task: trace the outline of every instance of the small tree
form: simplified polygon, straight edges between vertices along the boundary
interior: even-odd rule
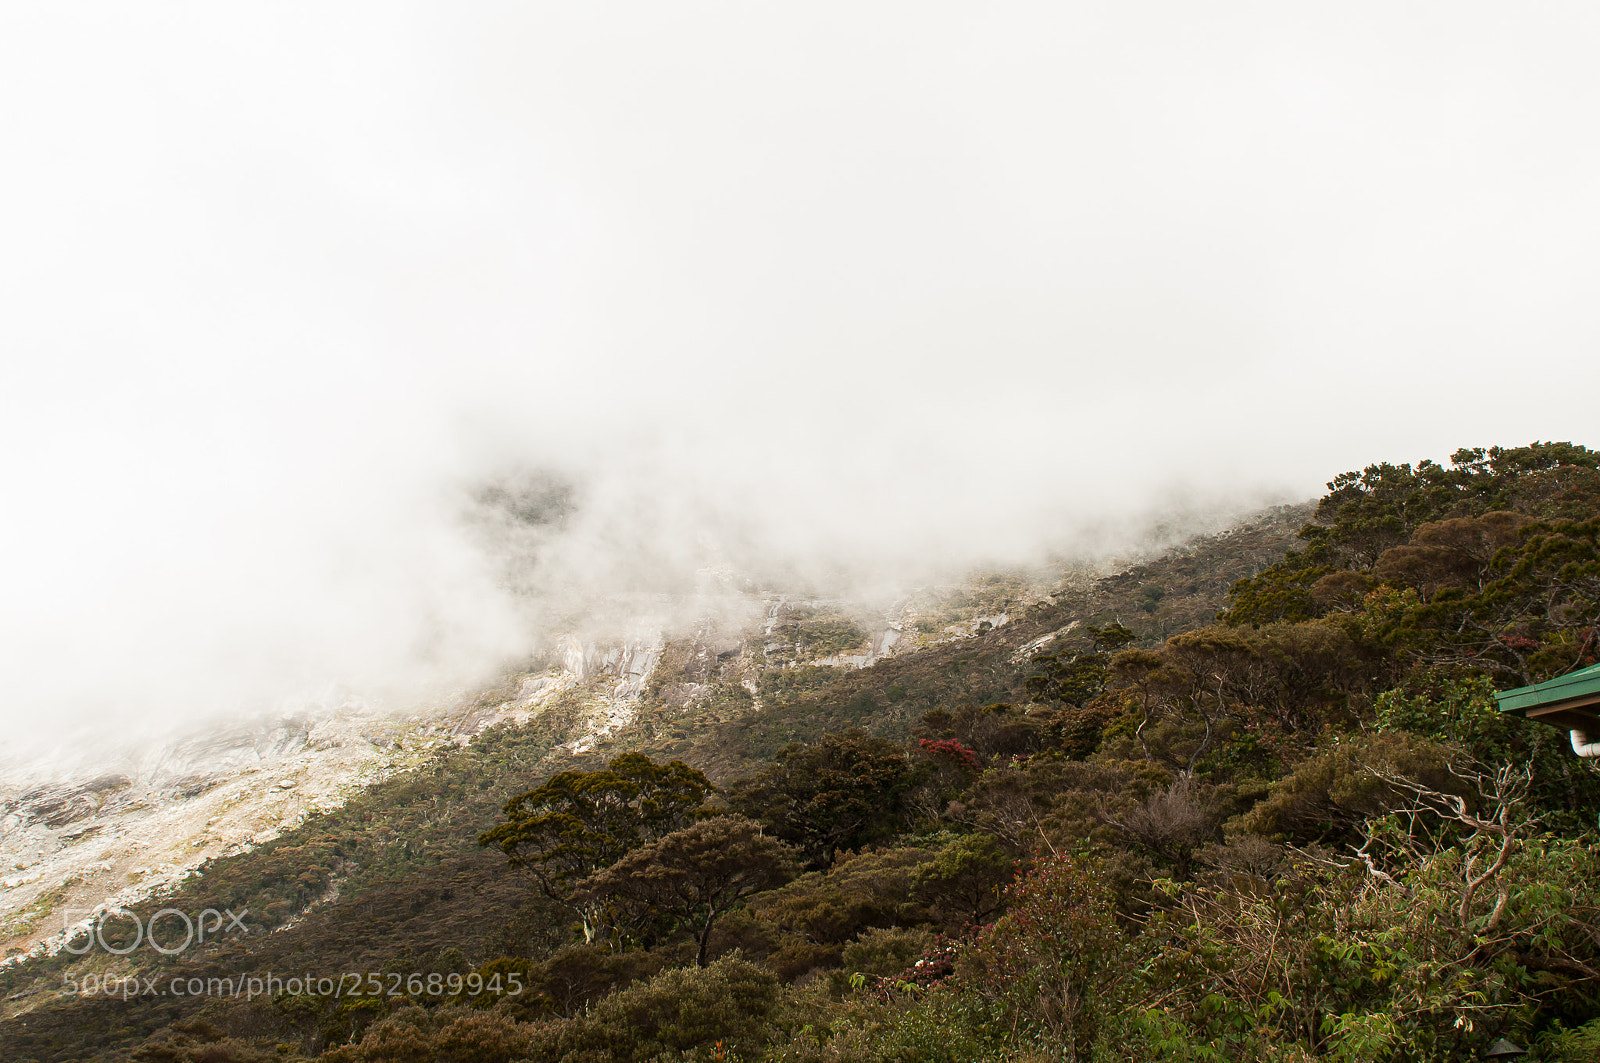
[[[596,869],[612,863],[630,851],[689,824],[714,788],[702,773],[677,761],[660,766],[641,753],[626,753],[612,760],[605,769],[591,772],[561,772],[536,789],[513,798],[504,807],[507,821],[480,836],[480,846],[498,845],[513,866],[528,869],[543,894],[567,904],[573,885]]]
[[[717,920],[749,895],[782,885],[797,873],[791,847],[761,833],[761,824],[740,816],[721,816],[701,821],[635,850],[583,883],[582,896],[617,906],[636,920],[658,914],[667,916],[696,936],[698,966],[706,966],[710,936]]]
[[[991,836],[983,833],[956,836],[942,848],[933,862],[919,870],[913,880],[913,891],[934,904],[950,923],[978,925],[1003,906],[1002,891],[1015,869],[1015,862]]]
[[[1027,687],[1035,702],[1082,706],[1096,697],[1104,690],[1109,677],[1111,657],[1136,639],[1135,634],[1116,620],[1103,627],[1087,626],[1092,648],[1086,653],[1060,652],[1035,656],[1032,661],[1038,671],[1026,680]]]
[[[1063,855],[1039,858],[1033,869],[1007,890],[1008,913],[981,934],[975,946],[957,959],[957,984],[985,999],[993,1010],[996,1028],[1010,1028],[1012,1042],[1036,1041],[1054,1046],[1064,1061],[1089,1060],[1108,1008],[1105,998],[1116,994],[1121,973],[1118,961],[1125,944],[1115,921],[1112,898],[1101,867],[1083,857]]]
[[[906,756],[894,744],[858,729],[828,736],[811,745],[792,744],[778,754],[774,762],[756,776],[733,783],[727,792],[730,805],[738,812],[764,822],[776,836],[799,847],[813,866],[829,866],[840,848],[856,848],[888,831],[900,815],[903,797],[916,779]]]

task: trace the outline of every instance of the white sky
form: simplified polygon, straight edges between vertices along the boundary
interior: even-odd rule
[[[859,565],[971,561],[1070,546],[1071,527],[1171,503],[1314,494],[1332,474],[1376,460],[1442,459],[1456,447],[1557,438],[1595,444],[1600,282],[1600,8],[1591,3],[923,3],[9,4],[0,13],[0,719],[18,736],[150,714],[181,717],[326,682],[405,684],[482,669],[525,643],[523,624],[458,519],[463,489],[520,467],[558,467],[588,485],[586,539],[557,551],[608,591],[628,582],[627,556],[671,569],[729,550]]]

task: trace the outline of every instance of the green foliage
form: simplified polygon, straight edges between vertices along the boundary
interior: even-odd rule
[[[1044,857],[1007,892],[1008,912],[957,961],[956,987],[981,999],[1014,1041],[1049,1045],[1069,1061],[1089,1058],[1105,1018],[1112,1012],[1124,944],[1115,924],[1113,898],[1095,861],[1069,855]]]
[[[1384,633],[1410,654],[1428,662],[1458,662],[1484,669],[1506,687],[1537,682],[1595,662],[1600,651],[1600,518],[1579,522],[1534,523],[1520,527],[1518,541],[1497,551],[1470,585],[1449,587],[1388,621]]]
[[[868,633],[853,621],[842,619],[819,619],[796,624],[793,631],[799,651],[812,658],[836,655],[861,648],[868,638]]]
[[[1336,584],[1323,584],[1323,595],[1316,594],[1319,582],[1341,571],[1369,572],[1389,549],[1405,545],[1427,523],[1509,509],[1535,517],[1568,517],[1592,514],[1600,497],[1600,453],[1569,443],[1537,443],[1521,448],[1460,449],[1447,468],[1426,459],[1414,466],[1382,463],[1334,477],[1313,521],[1300,532],[1306,548],[1233,586],[1229,607],[1218,619],[1230,625],[1254,625],[1274,621],[1303,621],[1323,615],[1339,601]]]
[[[1236,583],[1230,596],[1229,608],[1218,614],[1217,621],[1231,625],[1250,625],[1274,622],[1298,622],[1313,619],[1323,614],[1324,608],[1314,592],[1324,579],[1338,574],[1332,566],[1314,562],[1323,551],[1302,553],[1291,552],[1288,558],[1263,572]]]
[[[1114,621],[1105,627],[1087,627],[1092,647],[1089,652],[1077,653],[1060,652],[1040,655],[1033,659],[1037,672],[1027,680],[1027,688],[1036,701],[1081,706],[1101,693],[1109,676],[1110,657],[1135,639],[1134,633],[1118,622]]]
[[[855,848],[887,833],[900,821],[902,797],[915,781],[909,761],[899,747],[854,729],[843,734],[827,736],[814,745],[792,745],[783,750],[770,766],[752,778],[735,781],[727,787],[727,804],[737,812],[764,823],[778,838],[797,846],[814,866],[827,866],[841,848]]]
[[[1038,648],[1065,634],[1071,622],[1103,626],[1124,622],[1143,644],[1210,620],[1223,605],[1229,586],[1281,556],[1310,507],[1282,507],[1221,535],[1196,541],[1150,564],[1088,584],[1066,587],[1033,609],[1018,610],[1000,600],[985,601],[983,608],[1012,608],[1013,621],[978,637],[954,639],[911,652],[899,652],[869,668],[845,671],[829,686],[791,700],[775,697],[756,710],[722,722],[696,746],[695,762],[716,778],[750,774],[788,745],[855,728],[901,742],[921,718],[936,713],[958,714],[997,704],[1021,705],[1031,699],[1025,684]],[[1154,582],[1165,589],[1155,613],[1143,610],[1143,587]],[[1006,756],[1033,752],[1032,747],[1007,750]]]
[[[677,761],[661,766],[640,753],[626,753],[612,760],[604,770],[561,772],[539,787],[511,799],[503,808],[507,821],[479,836],[479,845],[499,847],[515,866],[528,868],[548,896],[564,899],[578,880],[640,846],[688,824],[713,790],[704,774]]]
[[[759,688],[763,697],[776,702],[787,703],[825,690],[844,674],[844,669],[832,666],[801,665],[796,667],[767,669],[762,672],[759,682]]]
[[[1016,862],[991,835],[967,834],[952,837],[937,853],[931,863],[918,870],[912,881],[913,892],[950,926],[955,929],[965,924],[979,924],[1002,907],[1002,891],[1014,873]]]
[[[1360,703],[1372,686],[1374,669],[1381,666],[1372,648],[1360,643],[1346,624],[1326,620],[1295,623],[1272,623],[1249,629],[1205,627],[1170,638],[1162,650],[1168,670],[1163,691],[1195,707],[1213,703],[1219,713],[1267,724],[1284,733],[1315,732],[1330,724],[1349,724],[1352,703]]]
[[[792,1033],[788,1041],[776,1047],[767,1057],[775,1063],[872,1063],[879,1060],[900,1063],[990,1063],[1031,1058],[1007,1050],[1004,1028],[982,1002],[970,994],[950,992],[937,986],[926,994],[888,988],[879,1002],[854,1002],[829,1026],[805,1025]]]
[[[754,897],[745,911],[737,942],[785,978],[793,979],[816,969],[837,965],[846,943],[868,929],[919,926],[931,921],[929,910],[916,899],[913,884],[917,875],[937,858],[934,852],[915,845],[842,854],[829,869],[806,873],[783,887]]]
[[[1400,730],[1453,745],[1477,763],[1526,765],[1530,773],[1529,809],[1548,825],[1574,834],[1594,825],[1600,805],[1600,777],[1572,756],[1563,731],[1497,709],[1492,682],[1487,675],[1459,670],[1428,669],[1411,675],[1402,685],[1377,697],[1377,723],[1382,731]]]
[[[583,882],[582,893],[607,905],[614,920],[620,919],[625,926],[638,927],[670,919],[669,932],[680,927],[694,935],[697,965],[706,966],[710,939],[717,920],[752,894],[782,885],[796,874],[792,848],[763,834],[758,822],[739,816],[718,816],[692,824],[638,848]]]
[[[431,1063],[511,1063],[528,1055],[534,1031],[502,1014],[459,1007],[444,1007],[431,1010],[407,1006],[369,1027],[359,1042],[333,1050],[318,1057],[325,1063],[400,1063],[404,1061],[427,1061]]]
[[[843,948],[841,959],[844,972],[859,973],[886,977],[903,973],[924,952],[934,943],[934,936],[925,929],[902,927],[885,927],[866,930]]]
[[[467,1000],[473,1007],[493,1007],[502,1013],[524,1021],[552,1017],[570,1017],[582,1013],[610,993],[656,974],[678,958],[668,951],[616,951],[590,942],[564,946],[540,962],[499,958],[476,970],[488,990]],[[518,992],[509,975],[517,973],[524,991]]]
[[[953,742],[974,754],[980,765],[1031,754],[1039,750],[1046,725],[1042,714],[1031,715],[1008,704],[1000,703],[982,707],[964,706],[954,711],[936,709],[924,714],[912,734],[921,741],[929,743]],[[965,765],[952,764],[947,757],[941,768],[957,767],[956,778],[966,777]]]
[[[1113,713],[1108,705],[1095,702],[1103,692],[1110,677],[1112,655],[1135,640],[1134,632],[1114,621],[1103,627],[1087,626],[1089,644],[1076,653],[1070,647],[1034,657],[1035,673],[1027,679],[1026,686],[1035,705],[1053,706],[1055,711],[1042,714],[1043,736],[1048,745],[1074,757],[1086,757],[1098,747],[1103,729]]]
[[[1537,1054],[1534,1058],[1552,1063],[1586,1063],[1600,1057],[1600,1018],[1575,1029],[1565,1029],[1557,1023],[1537,1045]]]
[[[786,605],[779,608],[776,625],[768,632],[765,657],[770,662],[792,665],[843,655],[866,652],[869,646],[869,633],[854,620],[813,606]]]
[[[280,1051],[276,1045],[269,1043],[258,1043],[225,1036],[222,1031],[203,1021],[177,1023],[145,1041],[128,1057],[135,1063],[276,1063],[289,1057],[289,1053]],[[298,1053],[293,1053],[294,1058],[301,1058]]]
[[[1452,750],[1436,742],[1401,731],[1340,737],[1301,762],[1291,773],[1273,782],[1266,797],[1235,824],[1242,831],[1299,843],[1348,841],[1352,830],[1367,817],[1381,814],[1397,802],[1392,788],[1372,773],[1379,769],[1422,781],[1444,793],[1465,793],[1464,782],[1450,773]]]
[[[728,956],[704,968],[677,968],[608,996],[584,1015],[533,1027],[526,1054],[534,1059],[578,1063],[605,1061],[639,1063],[665,1054],[720,1049],[726,1059],[756,1053],[766,1039],[765,1024],[778,1002],[777,980],[772,974],[736,956]]]

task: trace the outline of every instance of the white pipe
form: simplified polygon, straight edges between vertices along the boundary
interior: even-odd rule
[[[1573,729],[1570,732],[1571,745],[1575,753],[1581,757],[1590,758],[1600,757],[1600,741],[1590,741],[1586,732],[1581,730]]]

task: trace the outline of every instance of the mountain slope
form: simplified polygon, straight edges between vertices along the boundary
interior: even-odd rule
[[[742,632],[710,620],[679,636],[606,646],[567,641],[550,669],[510,676],[494,689],[460,700],[442,720],[414,721],[411,735],[387,745],[421,761],[405,771],[391,759],[380,768],[387,773],[333,808],[309,802],[309,816],[208,861],[197,875],[173,875],[161,898],[131,905],[146,917],[162,906],[188,912],[249,909],[248,929],[168,959],[140,948],[138,968],[144,975],[225,977],[295,969],[318,972],[428,969],[452,949],[474,965],[496,955],[536,955],[548,949],[551,920],[498,853],[479,851],[475,837],[494,822],[504,801],[566,768],[589,766],[629,748],[688,760],[721,781],[749,772],[781,745],[858,725],[899,740],[928,709],[1023,699],[1033,657],[1079,626],[1121,620],[1147,642],[1214,614],[1232,583],[1279,558],[1310,511],[1289,506],[1107,577],[1080,574],[1046,596],[1019,580],[996,576],[969,589],[908,597],[886,617],[826,599],[773,600],[755,629]],[[62,996],[63,976],[131,974],[136,965],[95,951],[81,959],[63,951],[0,969],[8,1050],[41,1059],[82,1059],[85,1044],[120,1045],[211,1004],[166,996],[120,1000]],[[231,785],[261,788],[254,780],[291,781],[281,760]],[[262,1032],[295,1024],[254,1007]]]

